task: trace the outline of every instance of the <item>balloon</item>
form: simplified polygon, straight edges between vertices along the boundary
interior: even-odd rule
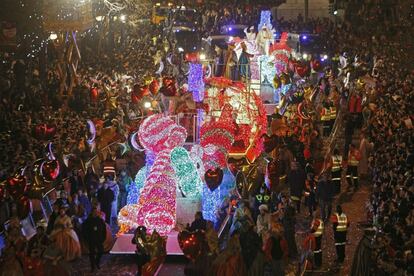
[[[208,187],[211,191],[213,191],[218,188],[218,187],[221,183],[223,179],[223,173],[222,169],[218,168],[217,168],[213,170],[210,169],[206,171],[205,176],[205,180]]]
[[[317,72],[321,71],[322,67],[320,61],[318,60],[313,60],[309,63],[311,64],[311,68],[315,71]]]
[[[157,71],[155,72],[158,76],[159,75],[163,72],[164,68],[165,67],[163,62],[161,60],[159,66],[159,67]]]
[[[280,80],[282,85],[286,85],[290,83],[290,79],[289,75],[283,72],[280,76]]]
[[[96,129],[95,125],[92,120],[87,120],[88,129],[90,133],[90,137],[87,140],[87,142],[89,145],[93,143],[96,137]]]
[[[53,152],[52,143],[53,142],[50,142],[46,144],[45,148],[46,156],[48,160],[55,160],[56,158]]]
[[[303,78],[308,75],[309,75],[310,71],[309,73],[309,68],[308,66],[304,64],[301,64],[296,67],[296,73],[302,78]]]
[[[304,157],[307,161],[308,160],[310,159],[312,155],[311,156],[311,152],[309,148],[310,147],[306,147],[304,150],[303,155],[304,153]]]
[[[289,60],[288,64],[288,68],[290,72],[295,72],[296,67],[298,64],[299,63],[295,60]]]
[[[21,196],[18,201],[17,208],[17,212],[19,219],[23,219],[25,218],[29,215],[30,209],[30,201],[28,197],[26,196]]]
[[[152,94],[156,94],[158,92],[159,88],[159,84],[157,80],[155,79],[150,83],[149,88],[149,89]]]
[[[20,198],[25,190],[27,183],[26,177],[24,175],[24,169],[19,170],[21,171],[16,173],[15,172],[14,176],[8,179],[6,187],[11,196],[15,199]]]
[[[133,89],[131,95],[131,101],[135,104],[139,102],[143,97],[149,95],[149,90],[147,85],[143,86],[138,84],[135,84],[133,87]]]
[[[198,54],[196,53],[187,53],[185,56],[185,60],[188,62],[192,62],[194,63],[198,61]]]
[[[275,75],[273,79],[273,85],[275,89],[276,89],[280,88],[281,82],[280,78],[278,77],[280,76]]]
[[[162,86],[160,90],[160,92],[166,96],[175,96],[177,92],[176,84],[176,80],[172,77],[164,77],[162,81]]]
[[[185,256],[189,259],[194,262],[202,253],[204,248],[203,243],[204,245],[204,238],[205,240],[204,234],[200,231],[196,231],[191,233],[185,230],[185,231],[180,232],[177,237],[179,245]]]
[[[146,150],[140,145],[139,139],[137,139],[137,136],[136,138],[138,132],[135,132],[131,135],[129,140],[132,147],[134,149],[142,152],[142,151]]]
[[[92,88],[90,91],[90,95],[91,101],[96,102],[98,99],[99,93],[96,87]]]
[[[34,134],[35,138],[41,140],[49,140],[53,138],[56,133],[56,127],[54,126],[49,125],[45,124],[40,124],[36,126],[35,125]]]
[[[40,174],[45,182],[52,182],[58,178],[60,171],[60,165],[58,160],[49,160],[51,161],[46,161],[41,164],[40,167]]]

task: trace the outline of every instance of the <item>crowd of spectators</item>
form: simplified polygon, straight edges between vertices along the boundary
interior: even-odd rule
[[[373,224],[379,232],[377,239],[376,257],[375,261],[378,266],[378,275],[400,273],[413,274],[413,261],[414,230],[412,221],[414,196],[413,173],[413,128],[412,124],[413,116],[412,108],[413,92],[413,74],[399,64],[391,62],[389,53],[395,46],[384,41],[381,45],[384,52],[384,62],[389,65],[382,69],[379,77],[382,81],[378,86],[375,92],[376,109],[371,116],[366,130],[368,136],[374,144],[371,165],[373,169],[373,192],[370,199],[369,208]]]

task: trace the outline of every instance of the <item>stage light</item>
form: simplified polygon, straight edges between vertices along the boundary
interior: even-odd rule
[[[302,38],[304,40],[306,40],[308,38],[307,35],[303,35]]]
[[[229,26],[228,31],[232,31],[232,28],[230,27]]]
[[[327,60],[328,59],[328,55],[325,54],[323,57],[324,60]]]

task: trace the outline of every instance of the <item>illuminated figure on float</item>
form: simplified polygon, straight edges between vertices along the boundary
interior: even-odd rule
[[[258,47],[260,50],[261,54],[269,55],[270,53],[269,48],[270,50],[270,45],[274,43],[274,31],[273,27],[271,23],[271,11],[267,10],[263,10],[265,11],[261,11],[261,15],[260,22],[258,26],[258,32],[256,38],[256,43]]]

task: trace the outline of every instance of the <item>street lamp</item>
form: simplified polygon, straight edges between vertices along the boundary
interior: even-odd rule
[[[50,40],[56,40],[58,36],[57,35],[56,33],[52,32],[49,37]]]

